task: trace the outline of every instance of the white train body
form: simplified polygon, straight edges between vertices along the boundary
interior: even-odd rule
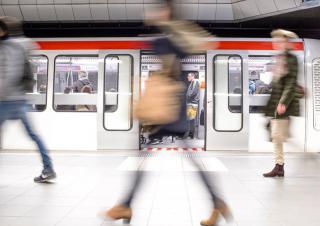
[[[132,118],[132,104],[138,99],[150,71],[156,70],[159,66],[157,59],[148,49],[148,38],[118,38],[114,39],[100,38],[88,39],[36,39],[41,48],[33,53],[33,61],[35,65],[35,77],[38,83],[30,97],[30,103],[33,110],[29,114],[35,129],[44,140],[47,147],[51,150],[94,150],[138,149],[140,128],[138,121]],[[209,49],[203,54],[191,56],[183,61],[184,70],[197,72],[201,85],[201,97],[205,105],[200,108],[206,108],[206,124],[202,133],[206,150],[227,150],[272,151],[271,143],[267,139],[267,134],[264,128],[265,120],[261,110],[269,95],[265,93],[253,93],[249,85],[261,80],[263,84],[270,80],[269,65],[277,51],[272,49],[271,39],[221,39],[209,41],[220,41],[218,49]],[[309,152],[319,152],[320,146],[320,40],[296,40],[295,52],[299,61],[299,83],[307,89],[307,96],[301,100],[301,117],[294,117],[291,121],[291,137],[286,145],[286,151]],[[11,121],[4,124],[2,130],[2,149],[37,149],[27,136],[19,121]],[[72,86],[77,80],[79,71],[86,71],[93,86],[93,93],[66,92],[66,87]]]

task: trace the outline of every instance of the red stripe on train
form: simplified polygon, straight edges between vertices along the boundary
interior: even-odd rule
[[[141,50],[146,49],[150,49],[150,42],[146,41],[39,41],[37,42],[42,50],[83,50],[118,49],[136,49]],[[209,42],[207,46],[208,51],[214,49],[225,50],[273,50],[272,41],[220,41],[218,47],[215,42]],[[294,42],[294,50],[304,50],[304,42]]]

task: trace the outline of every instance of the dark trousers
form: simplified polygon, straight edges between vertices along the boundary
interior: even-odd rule
[[[200,163],[199,163],[195,157],[190,157],[188,158],[192,163],[198,170],[199,177],[200,177],[204,185],[207,189],[211,197],[211,199],[215,208],[223,208],[225,204],[225,202],[220,198],[219,198],[214,189],[210,180],[209,175],[202,171]],[[145,172],[141,171],[136,171],[135,176],[134,174],[133,184],[131,188],[125,197],[121,204],[125,206],[130,207],[133,199],[134,199],[135,195],[140,188],[142,183],[145,176]]]
[[[33,130],[29,120],[26,113],[27,105],[25,101],[0,101],[0,128],[4,122],[8,120],[20,120],[24,126],[25,129],[30,138],[37,144],[39,151],[41,155],[43,166],[44,169],[53,170],[53,167],[51,159],[46,148],[44,144],[38,135]]]

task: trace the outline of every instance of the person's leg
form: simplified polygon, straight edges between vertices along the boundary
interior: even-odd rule
[[[225,206],[225,202],[220,198],[217,195],[213,186],[213,176],[210,181],[210,179],[207,173],[204,172],[199,162],[200,161],[193,157],[191,157],[189,158],[193,165],[197,168],[198,172],[198,174],[206,188],[209,193],[210,197],[215,208],[221,208]]]
[[[38,135],[34,132],[28,119],[26,114],[22,112],[21,116],[21,120],[28,134],[33,141],[37,144],[39,151],[41,155],[43,166],[44,169],[53,171],[53,168],[52,161],[44,144]]]
[[[114,220],[122,219],[126,222],[124,223],[129,223],[131,219],[132,215],[132,211],[131,206],[133,198],[134,199],[137,192],[140,188],[144,177],[144,172],[142,171],[136,171],[134,176],[133,183],[127,194],[123,197],[125,198],[120,202],[120,204],[113,207],[107,211],[103,213],[103,216],[110,218]]]
[[[128,192],[125,196],[125,197],[121,203],[123,205],[129,207],[131,207],[132,200],[133,200],[137,192],[140,188],[144,177],[144,172],[142,171],[136,171],[134,176],[133,177],[133,183],[130,190]]]
[[[213,209],[210,215],[207,219],[201,221],[200,224],[203,226],[215,226],[218,220],[220,214],[221,215],[228,221],[232,219],[232,215],[228,206],[223,199],[218,196],[213,186],[212,181],[213,178],[211,178],[211,182],[208,174],[204,172],[200,164],[196,158],[192,157],[190,159],[194,166],[198,169],[198,173],[201,179],[208,191],[211,197],[211,200],[213,205]]]
[[[277,177],[275,176],[283,177],[284,175],[284,159],[283,144],[287,138],[288,134],[289,120],[283,119],[273,119],[271,122],[271,132],[272,142],[274,147],[275,165],[273,169],[269,172],[262,175],[265,177]]]

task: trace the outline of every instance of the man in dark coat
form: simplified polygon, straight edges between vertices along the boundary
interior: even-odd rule
[[[267,117],[271,117],[271,137],[274,145],[275,161],[275,166],[273,170],[268,173],[263,174],[264,177],[275,177],[277,176],[284,177],[284,163],[283,144],[288,137],[289,131],[289,116],[299,116],[300,109],[299,108],[299,97],[297,93],[297,87],[298,65],[297,57],[291,53],[292,46],[291,39],[298,38],[296,34],[292,32],[283,30],[276,30],[271,33],[273,40],[274,49],[281,51],[282,53],[276,56],[276,63],[275,65],[272,83],[272,92],[265,109],[265,114]]]

